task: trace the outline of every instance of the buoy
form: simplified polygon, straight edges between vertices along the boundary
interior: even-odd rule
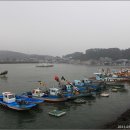
[[[100,94],[100,96],[105,97],[109,97],[109,93],[104,93]]]
[[[118,90],[113,88],[111,91],[113,92],[117,92]]]
[[[78,99],[74,100],[74,103],[85,103],[87,102],[83,99]]]

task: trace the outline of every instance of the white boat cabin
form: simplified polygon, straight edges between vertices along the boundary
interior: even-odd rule
[[[49,93],[47,94],[54,96],[58,96],[56,95],[61,94],[61,89],[57,88],[49,88]],[[36,90],[35,88],[32,92],[32,95],[37,97],[41,97],[45,95],[45,94],[41,89],[37,88]]]
[[[3,101],[7,103],[11,103],[16,101],[15,94],[14,94],[10,92],[4,92],[2,93],[3,97]]]
[[[91,83],[91,80],[90,80],[86,78],[83,79],[84,83]]]
[[[102,80],[103,78],[103,77],[102,73],[94,73],[95,77],[96,75],[96,80]]]
[[[39,88],[35,89],[33,89],[32,94],[34,96],[41,97],[46,93],[42,92],[43,91]]]
[[[49,88],[49,94],[53,96],[57,96],[57,95],[61,94],[61,89],[57,88]]]

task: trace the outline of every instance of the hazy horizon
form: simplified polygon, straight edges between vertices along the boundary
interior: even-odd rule
[[[130,48],[129,46],[130,36],[129,38],[130,28],[130,2],[128,1],[67,1],[0,1],[0,50],[6,50],[19,52],[29,54],[49,55],[56,56],[62,56],[70,53],[77,52],[82,52],[84,53],[86,49],[95,48],[114,48],[125,49]]]

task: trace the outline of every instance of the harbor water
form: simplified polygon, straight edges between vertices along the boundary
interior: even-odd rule
[[[0,129],[43,129],[88,129],[103,128],[104,124],[115,120],[118,116],[129,108],[130,108],[130,84],[125,82],[125,91],[117,92],[110,92],[110,97],[102,97],[98,96],[91,98],[84,98],[87,102],[84,104],[76,104],[72,101],[68,101],[59,103],[43,103],[36,107],[30,110],[26,111],[18,111],[12,110],[2,106],[0,106]],[[0,93],[7,91],[14,92],[12,93],[20,94],[24,92],[29,91],[35,88],[39,87],[43,89],[47,88],[38,85],[37,81],[44,81],[48,87],[57,87],[58,83],[54,79],[54,75],[58,75],[59,77],[64,76],[68,81],[72,81],[76,79],[81,79],[81,80],[85,78],[92,77],[94,72],[97,72],[98,67],[78,65],[64,64],[54,64],[54,67],[36,67],[36,64],[0,64],[0,71],[8,70],[7,78],[0,78]],[[63,116],[58,118],[58,117],[51,116],[47,113],[55,109],[62,110],[67,113]]]

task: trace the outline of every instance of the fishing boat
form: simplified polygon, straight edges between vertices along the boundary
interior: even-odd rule
[[[74,99],[78,97],[83,97],[92,96],[92,93],[88,89],[85,83],[79,80],[74,80],[74,82],[70,82],[67,80],[62,76],[60,81],[60,79],[57,75],[53,78],[58,82],[59,85],[62,90],[63,95],[68,99]]]
[[[65,85],[63,89],[62,87],[63,94],[68,100],[72,100],[77,98],[76,93],[74,93],[73,86],[69,84],[67,85]]]
[[[104,83],[102,82],[94,82],[91,80],[92,81],[84,80],[80,81],[82,80],[74,80],[73,85],[77,87],[80,92],[90,91],[88,92],[92,91],[90,92],[96,91],[100,91],[105,88]]]
[[[54,65],[53,64],[44,63],[36,65],[36,67],[53,67]]]
[[[130,69],[126,68],[123,69],[122,67],[121,70],[117,71],[114,71],[113,74],[117,77],[125,79],[123,80],[126,81],[130,81]]]
[[[24,100],[30,103],[39,104],[43,103],[45,101],[40,99],[35,98],[31,98],[23,96],[16,96],[16,99],[19,100]]]
[[[110,77],[101,73],[94,73],[95,76],[97,81],[102,81],[113,82],[117,80],[117,77]]]
[[[73,84],[71,85],[73,85],[73,89],[78,91],[81,92],[79,93],[84,92],[82,93],[87,92],[88,88],[89,85],[84,82],[85,81],[78,80],[74,80]]]
[[[114,86],[111,88],[118,89],[125,89],[119,86]]]
[[[0,73],[0,77],[6,77],[6,76],[8,73],[8,71],[6,70]]]
[[[18,111],[24,110],[28,110],[35,106],[36,106],[36,104],[25,101],[27,100],[16,99],[15,94],[14,94],[10,92],[3,92],[1,96],[0,97],[0,104],[9,108],[10,108],[14,110],[20,110]]]
[[[101,93],[100,96],[105,97],[109,97],[109,93],[103,92],[105,93]]]
[[[112,88],[111,90],[112,92],[116,92],[119,91],[115,88]]]
[[[28,97],[38,98],[43,100],[47,102],[62,102],[67,100],[67,99],[63,94],[61,89],[59,88],[49,88],[49,90],[44,92],[45,91],[43,91],[39,88],[35,89],[34,88],[32,92],[23,93],[24,96],[30,96]]]
[[[105,72],[105,74],[103,73],[97,72],[99,73],[94,73],[96,80],[99,81],[112,82],[117,82],[130,81],[130,76],[126,75],[121,75],[120,73],[122,72],[118,73],[120,72],[115,72],[110,74],[106,74]]]
[[[75,99],[79,97],[87,97],[92,96],[92,95],[91,91],[90,91],[86,89],[82,89],[74,86],[70,84],[66,85],[65,84],[65,89],[63,91],[64,95],[69,99]]]
[[[120,83],[108,82],[110,83],[106,83],[106,85],[113,86],[121,87],[121,88],[125,87],[125,85],[121,83]]]

